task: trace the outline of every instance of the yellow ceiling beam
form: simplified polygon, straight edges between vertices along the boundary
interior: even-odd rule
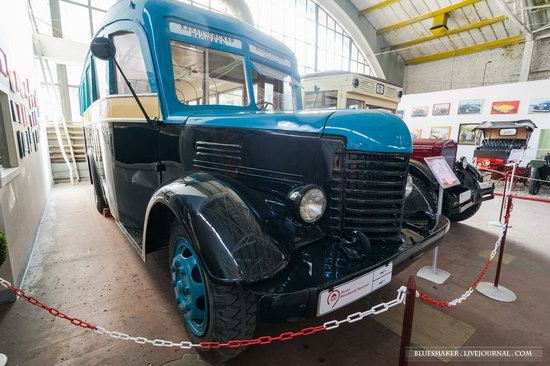
[[[450,29],[446,32],[442,34],[435,34],[394,45],[391,46],[391,50],[401,49],[443,37],[463,32],[481,28],[490,25],[507,20],[505,15],[496,17],[468,24],[464,26],[452,29]]]
[[[483,0],[465,0],[460,2],[435,11],[430,12],[407,20],[385,27],[376,31],[379,33],[381,33],[401,28],[408,25],[412,24],[446,13],[459,9],[466,6],[472,5]]]
[[[400,1],[402,0],[385,0],[377,4],[364,9],[360,11],[360,15],[361,13],[363,15],[373,11],[378,10],[391,5]]]
[[[407,60],[406,59],[405,64],[408,65],[419,64],[443,59],[469,54],[475,53],[483,51],[507,46],[523,42],[525,41],[525,35],[520,35],[476,45],[463,48],[451,51],[444,52],[436,54],[425,56]]]

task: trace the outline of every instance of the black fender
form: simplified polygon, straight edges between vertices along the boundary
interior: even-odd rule
[[[281,231],[281,225],[271,221],[264,201],[251,199],[245,187],[235,182],[229,182],[221,176],[197,172],[171,181],[157,190],[151,198],[146,211],[143,238],[143,256],[159,247],[154,239],[161,230],[164,239],[169,234],[168,225],[172,224],[171,218],[179,221],[187,231],[208,275],[214,280],[224,283],[250,283],[271,277],[288,265],[289,261],[288,239]]]
[[[427,166],[427,165],[421,162],[410,159],[409,173],[413,176],[420,179],[433,190],[435,190],[438,188],[438,184],[437,180],[433,174]]]

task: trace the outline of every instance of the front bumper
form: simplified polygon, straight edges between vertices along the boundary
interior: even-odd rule
[[[422,235],[415,233],[415,242],[401,245],[373,245],[371,251],[364,259],[358,260],[349,257],[338,248],[339,243],[327,238],[298,249],[293,254],[293,260],[286,269],[277,274],[274,278],[246,286],[249,290],[259,296],[259,309],[261,317],[272,320],[297,320],[313,317],[317,314],[319,294],[324,290],[329,289],[356,278],[375,269],[391,262],[393,266],[393,276],[408,267],[424,253],[432,248],[449,230],[449,220],[443,216],[437,226],[428,234]]]
[[[471,198],[466,201],[461,203],[459,196],[454,195],[450,194],[446,197],[447,205],[448,210],[449,214],[457,214],[463,212],[472,206],[481,202],[489,200],[494,199],[494,184],[490,183],[480,183],[480,188],[478,189],[471,190]]]

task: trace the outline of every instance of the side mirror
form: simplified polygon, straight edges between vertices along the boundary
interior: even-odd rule
[[[90,47],[90,50],[93,56],[101,60],[107,60],[114,59],[115,53],[116,55],[116,50],[115,46],[112,41],[108,38],[104,37],[97,37],[92,40]]]

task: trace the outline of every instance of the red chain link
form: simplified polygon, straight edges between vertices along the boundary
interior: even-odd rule
[[[449,303],[445,301],[439,301],[432,298],[421,290],[417,290],[421,299],[422,300],[427,303],[434,306],[439,307],[450,307]]]
[[[434,306],[439,307],[450,307],[449,303],[445,301],[439,301],[434,299],[422,291],[421,290],[417,290],[422,301]],[[481,270],[474,283],[470,287],[475,289],[487,273],[492,262],[490,258],[484,264]],[[509,201],[510,209],[507,216],[505,218],[505,224],[507,225],[509,221],[510,217],[509,213],[511,213],[513,209],[513,205],[512,201]]]
[[[24,299],[29,302],[29,303],[45,310],[51,314],[57,317],[68,321],[72,324],[87,329],[92,330],[96,330],[97,328],[96,326],[83,321],[77,318],[71,317],[65,314],[54,308],[49,307],[43,304],[31,296],[26,295],[24,291],[16,288],[9,284],[8,289],[11,291],[17,296]]]
[[[322,331],[326,330],[326,326],[322,325],[321,326],[304,328],[297,332],[286,332],[274,337],[270,336],[262,336],[254,339],[242,340],[231,340],[226,343],[216,342],[200,342],[200,348],[205,349],[216,349],[224,347],[229,348],[236,348],[243,347],[260,344],[268,344],[274,341],[285,341],[301,336],[305,336],[313,334]]]

